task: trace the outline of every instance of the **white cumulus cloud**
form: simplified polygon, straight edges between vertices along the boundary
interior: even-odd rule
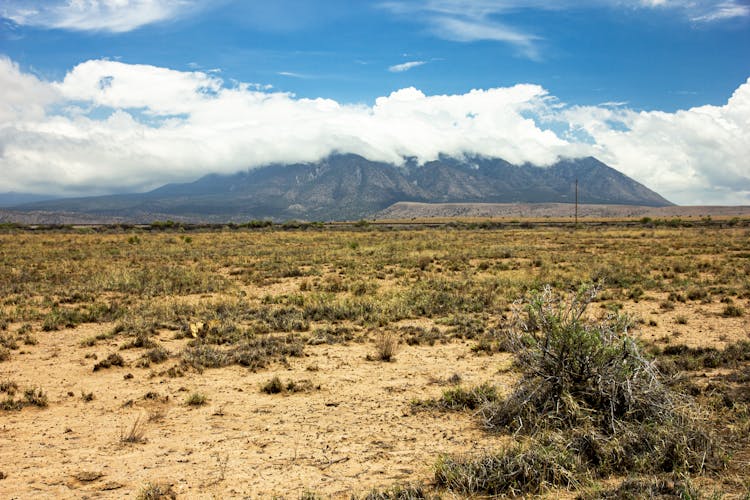
[[[227,84],[217,74],[99,60],[87,61],[72,68],[60,82],[46,82],[24,72],[8,58],[0,58],[0,84],[5,91],[0,97],[0,191],[27,191],[74,195],[149,189],[168,182],[192,180],[209,172],[228,173],[272,163],[316,161],[334,152],[356,153],[373,160],[399,163],[407,156],[427,163],[443,154],[500,157],[514,163],[551,164],[559,158],[594,155],[680,204],[750,204],[750,175],[745,162],[750,155],[750,80],[739,87],[725,105],[700,107],[669,113],[656,111],[636,112],[614,103],[585,107],[562,104],[538,85],[520,84],[504,88],[481,89],[455,95],[427,95],[411,86],[378,98],[373,105],[345,104],[329,99],[303,99],[256,84]]]
[[[583,131],[593,139],[593,153],[601,160],[644,183],[674,201],[683,204],[750,204],[750,171],[746,159],[750,157],[750,79],[737,89],[724,106],[702,106],[670,113],[655,111],[637,112],[623,108],[616,109],[596,107],[573,107],[563,111],[560,116],[575,130]]]

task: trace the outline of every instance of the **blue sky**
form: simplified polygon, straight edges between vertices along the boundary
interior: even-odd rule
[[[681,204],[750,204],[750,58],[750,0],[589,0],[548,2],[537,0],[375,0],[371,1],[253,0],[0,0],[0,83],[7,90],[0,99],[0,166],[5,174],[0,189],[74,195],[149,189],[169,181],[190,180],[209,172],[229,172],[277,161],[314,161],[336,150],[355,152],[377,160],[397,161],[405,155],[428,161],[441,153],[499,156],[517,163],[550,164],[560,156],[593,155]]]

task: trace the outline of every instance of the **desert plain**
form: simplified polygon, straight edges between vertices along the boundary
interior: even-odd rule
[[[341,227],[236,226],[196,230],[178,225],[36,228],[4,226],[0,241],[0,498],[482,498],[515,494],[597,498],[636,498],[640,496],[746,498],[750,495],[750,343],[750,220],[728,217],[724,220],[643,220],[636,224],[498,227],[474,223],[445,224],[439,227],[360,225]],[[524,314],[524,298],[547,287],[564,299],[583,287],[598,289],[585,314],[593,323],[615,315],[629,318],[627,331],[669,390],[684,396],[713,441],[713,462],[616,466],[606,470],[591,461],[570,476],[546,475],[526,490],[522,481],[503,491],[462,486],[436,472],[447,463],[500,453],[517,446],[535,447],[528,434],[488,427],[486,407],[511,396],[524,371],[505,340],[512,323]]]

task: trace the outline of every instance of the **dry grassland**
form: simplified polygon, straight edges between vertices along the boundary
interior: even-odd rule
[[[745,220],[728,227],[528,228],[503,230],[455,228],[391,230],[374,226],[344,229],[228,229],[223,231],[133,230],[34,232],[11,228],[0,234],[0,498],[433,498],[544,493],[552,497],[621,498],[659,495],[748,498],[750,455],[750,230]],[[597,406],[575,381],[559,401],[581,392],[589,399],[570,424],[532,419],[534,431],[491,422],[522,417],[504,407],[527,374],[517,355],[530,344],[512,331],[529,318],[513,315],[513,302],[547,286],[563,296],[589,283],[602,287],[584,315],[595,321],[627,314],[647,365],[658,369],[659,387],[679,396],[679,420],[684,423],[683,404],[690,406],[690,424],[712,439],[709,452],[690,439],[646,456],[598,426]],[[618,420],[649,427],[659,419],[646,411],[640,421],[629,408]],[[505,487],[494,474],[520,468],[527,472]],[[691,459],[694,450],[704,450],[702,461]],[[561,415],[559,405],[541,417]]]

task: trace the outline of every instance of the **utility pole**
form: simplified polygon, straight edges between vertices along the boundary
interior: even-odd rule
[[[578,178],[576,178],[575,183],[575,226],[577,229],[578,225]]]

